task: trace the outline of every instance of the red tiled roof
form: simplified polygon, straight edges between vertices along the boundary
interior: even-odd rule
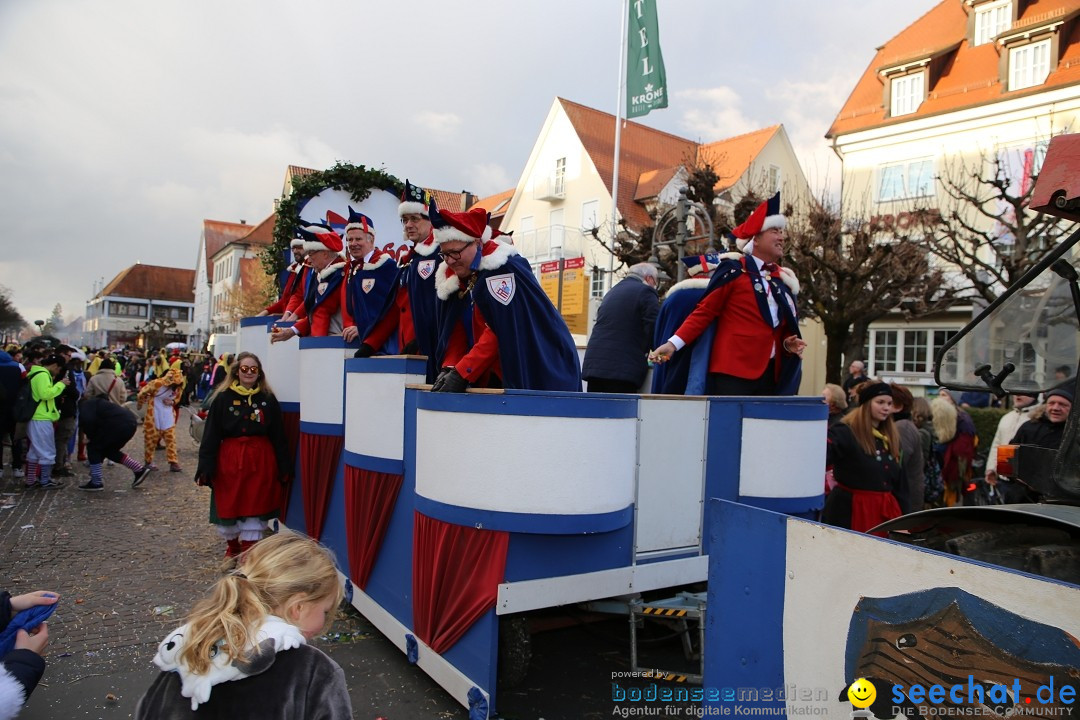
[[[457,192],[453,192],[428,188],[424,188],[434,197],[437,208],[454,212],[460,212],[463,210],[462,205],[462,195],[467,191]]]
[[[779,124],[704,145],[699,149],[699,158],[712,164],[718,178],[715,188],[718,193],[731,187],[746,173],[753,161],[766,145],[779,131],[781,127]]]
[[[289,165],[287,169],[287,175],[291,177],[300,177],[315,174],[316,170],[300,166]]]
[[[141,264],[135,264],[122,271],[99,293],[98,297],[118,296],[190,303],[194,303],[194,294],[195,270],[183,269]]]
[[[637,202],[650,198],[656,197],[673,178],[682,166],[645,171],[639,176],[633,199]]]
[[[966,38],[968,19],[961,0],[944,0],[879,48],[826,134],[827,138],[885,125],[901,123],[927,116],[1010,99],[1080,82],[1080,22],[1075,23],[1061,39],[1064,49],[1057,66],[1042,85],[1009,92],[999,79],[1000,47],[994,42],[972,47]],[[933,57],[944,53],[940,76],[930,79],[927,96],[916,112],[891,119],[884,104],[883,79],[878,75],[881,70],[909,61]],[[1006,37],[1020,29],[1073,19],[1080,15],[1080,4],[1075,0],[1030,0],[1022,5],[1021,15],[1013,26],[1000,35]]]
[[[211,258],[223,249],[228,243],[239,239],[252,232],[252,226],[246,224],[204,219],[205,260],[208,284],[212,282],[212,276],[213,268],[211,262]]]
[[[621,153],[619,169],[619,194],[617,206],[625,221],[631,226],[640,227],[648,225],[652,222],[644,206],[634,201],[639,177],[648,170],[673,167],[683,164],[694,165],[698,145],[690,140],[644,126],[632,121],[625,121],[621,135]],[[615,122],[614,116],[564,99],[558,98],[607,189],[611,193],[612,186]]]
[[[494,217],[505,215],[506,210],[517,188],[511,188],[501,192],[478,200],[471,205],[469,209],[473,207],[481,207],[488,211]]]
[[[239,242],[262,246],[269,246],[274,242],[273,233],[276,220],[276,213],[273,213],[253,228],[245,235],[238,240]]]

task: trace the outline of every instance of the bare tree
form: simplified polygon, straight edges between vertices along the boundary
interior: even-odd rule
[[[11,291],[4,286],[0,286],[0,330],[5,336],[10,335],[17,336],[20,331],[26,326],[26,322],[15,306],[11,296]]]
[[[226,292],[223,298],[222,311],[230,322],[238,323],[241,318],[256,316],[276,297],[277,287],[272,277],[257,267],[252,272],[243,274],[241,281],[233,284]]]
[[[802,287],[798,298],[801,314],[821,320],[826,338],[826,382],[839,383],[842,378],[842,358],[859,357],[865,345],[871,323],[897,311],[909,319],[944,310],[955,300],[955,291],[949,287],[942,271],[932,266],[920,225],[913,225],[913,234],[884,233],[881,227],[859,218],[843,218],[840,212],[823,199],[816,199],[807,208],[795,208],[789,221],[787,255]]]
[[[989,304],[1050,251],[1061,237],[1075,229],[1076,224],[1054,216],[1032,212],[1028,206],[1040,165],[1040,147],[1036,147],[1018,151],[1001,151],[989,158],[985,152],[970,162],[958,157],[947,162],[937,181],[944,202],[927,247],[931,253],[953,267],[962,277],[969,295],[977,296]]]

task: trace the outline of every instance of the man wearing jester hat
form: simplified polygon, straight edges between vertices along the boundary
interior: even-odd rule
[[[581,378],[577,350],[565,323],[540,286],[528,264],[513,245],[496,239],[499,234],[487,225],[489,214],[481,207],[462,213],[433,210],[431,216],[435,241],[439,243],[443,261],[435,272],[439,336],[435,353],[440,371],[431,389],[436,392],[463,392],[467,386],[538,390],[581,391]]]
[[[319,337],[342,334],[341,296],[340,289],[343,279],[345,262],[341,255],[344,247],[340,236],[329,226],[318,224],[310,224],[298,230],[305,239],[304,248],[313,271],[304,278],[303,303],[297,310],[298,319],[291,328],[272,328],[271,342],[281,342],[296,336],[308,336]]]
[[[779,192],[762,204],[734,232],[737,246],[742,252],[723,256],[709,283],[705,295],[693,311],[668,340],[650,354],[651,361],[664,362],[696,340],[694,353],[707,353],[699,363],[691,362],[688,387],[703,387],[707,395],[792,395],[797,392],[801,375],[801,356],[806,345],[799,333],[795,300],[799,284],[792,270],[778,266],[783,254],[786,219],[780,212]]]
[[[341,301],[343,330],[342,335],[345,341],[350,342],[365,337],[373,325],[394,285],[397,274],[397,266],[394,256],[375,247],[375,227],[371,218],[355,210],[350,206],[345,240],[348,250],[346,278],[341,287],[342,297]]]
[[[435,207],[434,200],[427,190],[406,180],[398,210],[405,240],[410,244],[410,249],[402,259],[396,289],[388,298],[376,323],[356,353],[356,357],[368,357],[381,350],[406,354],[418,353],[428,357],[428,383],[433,382],[436,375],[434,357],[437,340],[435,278],[435,272],[441,259],[432,231],[430,213]]]

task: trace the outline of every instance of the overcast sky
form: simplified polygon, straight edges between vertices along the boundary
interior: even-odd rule
[[[67,320],[82,314],[98,280],[108,281],[133,262],[194,268],[203,218],[256,223],[271,213],[288,164],[324,169],[338,160],[378,167],[428,186],[487,195],[515,186],[548,110],[556,95],[612,113],[616,96],[622,0],[491,0],[384,2],[317,0],[1,0],[0,5],[0,221],[4,248],[0,276],[26,320],[45,319],[58,301]],[[822,136],[879,46],[936,4],[938,0],[765,0],[659,0],[659,28],[669,87],[669,107],[639,120],[650,126],[696,140],[713,141],[782,121],[812,185],[838,184],[839,169]]]

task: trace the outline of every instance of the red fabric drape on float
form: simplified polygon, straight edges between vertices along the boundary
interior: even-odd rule
[[[350,576],[354,584],[361,589],[365,589],[390,519],[403,479],[402,475],[385,473],[345,466],[345,498],[346,526]]]
[[[344,440],[343,436],[317,435],[301,432],[300,437],[300,453],[302,480],[302,495],[304,503],[304,514],[307,534],[314,539],[320,539],[329,503],[336,468]]]
[[[288,508],[291,495],[292,484],[296,479],[292,477],[295,470],[295,462],[300,431],[300,413],[282,411],[282,418],[288,446],[288,456],[291,461],[289,468],[290,481],[284,490],[284,498],[282,503],[281,518],[283,522],[287,516]]]
[[[509,536],[508,532],[479,529],[447,523],[416,512],[414,528],[413,577],[413,609],[415,634],[436,652],[441,654],[453,646],[480,617],[496,604],[498,584],[504,579]]]

